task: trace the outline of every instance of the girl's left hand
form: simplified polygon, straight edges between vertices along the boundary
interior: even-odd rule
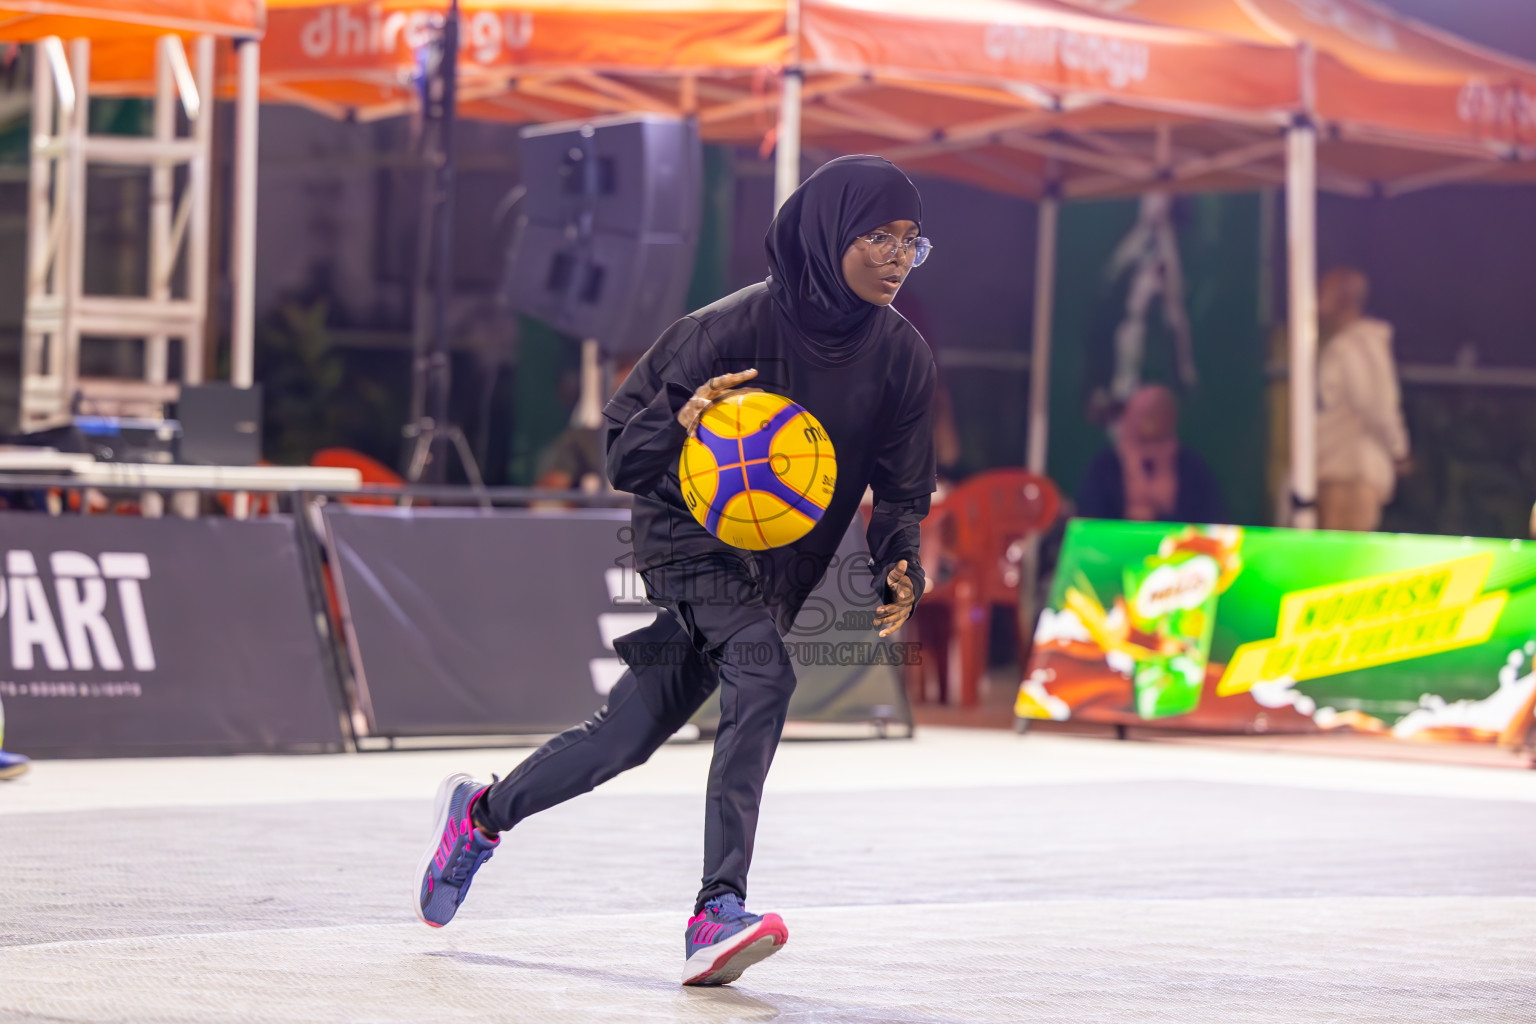
[[[894,602],[878,607],[874,624],[880,628],[879,637],[884,638],[899,629],[911,615],[917,599],[917,595],[912,580],[905,574],[908,567],[908,561],[902,558],[889,572],[886,579],[886,585],[895,597]]]

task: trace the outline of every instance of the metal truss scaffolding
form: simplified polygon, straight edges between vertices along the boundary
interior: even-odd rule
[[[28,254],[19,429],[29,432],[61,425],[77,410],[155,416],[176,396],[178,381],[169,380],[172,340],[180,341],[179,382],[198,383],[204,379],[204,339],[209,289],[209,211],[213,117],[214,37],[194,38],[191,61],[180,36],[168,34],[156,41],[152,136],[99,135],[89,132],[90,40],[41,39],[34,63]],[[88,170],[93,165],[148,167],[150,183],[147,292],[142,295],[95,295],[84,292]],[[91,337],[127,339],[143,343],[143,379],[91,378],[80,374],[81,339]],[[185,113],[186,134],[178,126],[177,105]]]

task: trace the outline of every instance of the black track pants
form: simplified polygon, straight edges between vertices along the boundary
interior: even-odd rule
[[[796,679],[771,609],[750,600],[727,603],[659,597],[667,581],[646,573],[647,589],[664,608],[654,624],[620,639],[615,645],[631,667],[614,687],[604,708],[588,721],[550,740],[486,793],[474,810],[482,825],[505,832],[529,816],[591,790],[621,772],[645,762],[655,750],[688,721],[718,685],[721,692],[721,713],[707,789],[703,879],[695,911],[708,900],[732,892],[744,900],[763,788],[783,727]]]

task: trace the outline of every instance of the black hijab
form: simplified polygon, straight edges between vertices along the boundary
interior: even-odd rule
[[[902,171],[883,157],[864,155],[839,157],[818,168],[784,203],[769,228],[765,240],[770,270],[767,286],[776,305],[810,341],[836,346],[855,337],[877,312],[878,307],[858,297],[848,286],[842,272],[843,255],[856,238],[888,223],[907,219],[921,225],[922,207],[917,189]]]

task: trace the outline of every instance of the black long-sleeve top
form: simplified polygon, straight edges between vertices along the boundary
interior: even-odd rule
[[[758,376],[747,385],[789,397],[817,417],[832,442],[838,464],[834,497],[816,527],[793,545],[756,555],[755,566],[770,566],[779,581],[789,580],[775,601],[793,615],[823,575],[866,490],[873,488],[874,509],[867,533],[871,568],[881,579],[902,558],[919,597],[926,579],[919,558],[920,522],[927,515],[936,480],[932,414],[936,372],[931,351],[919,333],[896,310],[883,306],[859,335],[836,347],[807,340],[771,300],[766,286],[757,283],[675,322],[640,360],[605,409],[607,471],[614,488],[634,494],[633,526],[637,568],[643,569],[724,551],[751,558],[710,535],[689,512],[679,486],[678,462],[687,434],[675,417],[698,387],[719,374],[757,368]]]

